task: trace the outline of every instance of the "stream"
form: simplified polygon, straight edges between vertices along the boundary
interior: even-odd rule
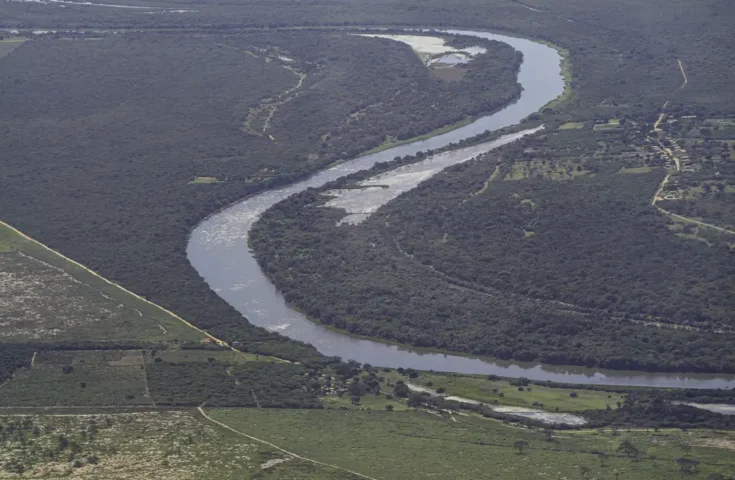
[[[524,59],[517,78],[524,90],[518,101],[493,114],[479,118],[472,123],[447,133],[357,158],[318,172],[306,180],[285,187],[267,191],[237,203],[203,221],[191,234],[187,250],[190,262],[218,295],[234,307],[251,323],[313,345],[323,354],[384,367],[399,367],[470,374],[490,374],[576,384],[695,388],[735,388],[735,376],[679,373],[628,372],[500,361],[429,352],[352,337],[312,322],[302,314],[288,306],[279,292],[260,269],[248,246],[248,233],[261,214],[283,199],[312,187],[318,187],[346,175],[370,168],[377,162],[391,161],[395,157],[438,148],[480,134],[516,124],[562,94],[564,82],[561,72],[561,57],[554,48],[529,40],[482,32],[446,29],[446,33],[479,37],[504,42],[523,53]]]

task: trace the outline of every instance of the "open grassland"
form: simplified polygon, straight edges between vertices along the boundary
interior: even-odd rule
[[[206,336],[161,309],[109,282],[87,269],[21,234],[7,225],[0,223],[0,308],[0,342],[94,341],[98,342],[143,340],[152,342],[197,341]]]
[[[616,408],[618,402],[623,400],[623,396],[615,392],[588,390],[578,390],[537,385],[530,385],[520,386],[518,381],[496,380],[489,380],[484,376],[467,376],[434,374],[430,373],[422,374],[414,379],[409,379],[392,372],[386,375],[386,379],[394,382],[398,380],[408,381],[413,384],[432,389],[441,389],[446,396],[456,396],[479,401],[489,405],[497,403],[503,405],[530,407],[538,407],[547,410],[567,411],[571,412],[595,409],[605,409],[608,405],[612,408]],[[573,392],[577,396],[570,396]]]
[[[148,412],[117,414],[0,416],[0,478],[59,478],[99,480],[155,479],[160,480],[236,479],[291,480],[353,480],[350,474],[296,459],[277,450],[228,431],[186,412]]]
[[[17,39],[13,38],[15,39],[10,39],[0,40],[0,59],[7,55],[20,46],[24,41],[24,39]]]
[[[18,370],[0,391],[0,407],[94,406],[110,406],[153,405],[148,389],[142,355],[141,351],[88,351],[66,352],[44,351],[35,356],[31,368]]]
[[[387,407],[395,411],[403,411],[412,409],[404,402],[400,401],[389,394],[388,395],[382,394],[367,394],[359,397],[359,402],[355,403],[350,395],[344,394],[341,396],[325,396],[320,399],[325,408],[360,410],[358,409],[373,410],[386,410]]]
[[[510,426],[494,421],[468,416],[442,417],[428,413],[324,410],[307,412],[293,410],[227,409],[206,412],[212,417],[239,431],[273,443],[294,453],[349,469],[381,480],[394,479],[407,480],[433,478],[471,479],[486,478],[517,480],[544,478],[668,479],[681,474],[675,458],[699,459],[699,478],[706,478],[711,472],[730,476],[735,470],[733,435],[695,431],[683,433],[675,431],[653,433],[641,431],[619,433],[590,431],[582,433],[552,435]],[[627,439],[637,450],[637,458],[618,452],[618,448]]]

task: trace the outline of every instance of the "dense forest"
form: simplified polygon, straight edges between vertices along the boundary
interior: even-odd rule
[[[323,362],[315,349],[251,325],[212,291],[187,262],[185,250],[189,230],[208,214],[246,195],[293,180],[341,158],[377,146],[400,125],[405,135],[424,133],[485,109],[494,109],[519,95],[516,74],[520,59],[510,46],[488,41],[488,54],[468,65],[469,73],[462,82],[448,83],[434,77],[407,45],[334,32],[262,32],[246,35],[136,34],[98,39],[36,40],[27,42],[2,59],[0,86],[0,148],[4,153],[0,192],[0,218],[111,279],[192,321],[199,327],[246,350],[306,362]],[[244,131],[251,112],[274,98],[280,99],[265,136]],[[211,183],[199,183],[200,178],[215,180]]]
[[[694,428],[728,429],[735,427],[735,417],[718,414],[689,406],[672,403],[665,400],[666,394],[656,390],[647,390],[628,394],[620,409],[594,410],[585,412],[585,417],[590,420],[590,426],[605,425],[653,428],[679,428],[683,429]]]
[[[231,33],[245,28],[329,25],[428,25],[485,28],[549,41],[566,49],[571,87],[565,98],[534,117],[547,121],[639,116],[654,122],[659,107],[671,98],[698,114],[725,115],[735,112],[735,92],[730,87],[733,70],[732,4],[722,0],[601,3],[591,10],[585,0],[524,2],[539,12],[515,2],[465,0],[448,5],[438,0],[419,2],[319,0],[306,4],[278,1],[198,4],[193,14],[165,10],[172,3],[136,2],[163,8],[153,16],[134,10],[4,2],[0,4],[0,26],[11,28],[100,28],[171,29],[171,34],[137,34],[99,40],[52,41],[59,34],[43,33],[2,59],[3,75],[0,79],[0,147],[5,153],[0,188],[0,218],[227,340],[238,340],[248,350],[301,360],[320,361],[315,350],[250,326],[208,288],[184,259],[187,232],[205,215],[238,198],[294,179],[353,152],[354,142],[365,139],[356,149],[370,148],[386,137],[374,125],[359,124],[368,136],[341,129],[346,119],[385,121],[392,127],[401,122],[405,136],[432,128],[431,120],[406,112],[402,118],[383,116],[365,108],[379,103],[385,92],[412,91],[420,97],[428,87],[444,100],[442,122],[460,118],[450,106],[470,107],[451,88],[430,77],[407,47],[385,49],[388,43],[306,31],[286,35],[270,30],[247,36],[209,37],[200,34]],[[685,332],[641,326],[635,312],[624,323],[607,321],[627,299],[611,290],[600,305],[580,287],[563,292],[534,286],[535,300],[522,308],[503,304],[490,280],[481,286],[482,296],[471,290],[464,279],[453,278],[452,297],[446,296],[446,276],[438,280],[443,295],[438,318],[415,318],[400,328],[378,324],[364,329],[366,334],[439,347],[423,325],[443,322],[460,305],[468,305],[481,315],[503,317],[509,308],[527,333],[505,349],[483,343],[487,331],[460,330],[460,340],[440,339],[444,346],[460,345],[463,351],[561,363],[572,362],[626,368],[732,369],[732,361],[721,348],[728,337],[710,334],[727,306],[727,290],[718,290],[716,305],[702,309],[676,297],[700,331]],[[276,144],[265,136],[245,135],[241,129],[252,109],[298,84],[297,70],[307,74],[303,92],[279,107],[271,128]],[[360,289],[378,301],[397,284],[392,269],[406,269],[416,288],[397,300],[401,309],[425,295],[431,276],[398,260]],[[639,195],[631,193],[620,201],[604,195],[577,214],[593,215],[611,205],[646,218]],[[566,201],[574,201],[574,193],[535,178],[520,181],[545,197],[561,191]],[[498,68],[510,53],[493,47],[495,59],[484,72],[505,80],[510,69]],[[579,161],[579,168],[596,176],[578,181],[592,188],[610,189],[594,166]],[[585,305],[557,317],[558,305],[547,298],[563,294]],[[357,314],[355,306],[345,315],[314,310],[319,318],[335,318],[340,327],[349,329]],[[310,208],[317,228],[330,229],[339,214]],[[288,71],[274,56],[300,51],[304,56]],[[537,230],[524,230],[518,252],[541,240]],[[634,181],[651,189],[662,172],[653,170]],[[712,260],[702,245],[685,244],[697,259]],[[704,277],[715,282],[731,262],[722,262]],[[487,86],[494,92],[514,96],[512,83]],[[642,222],[662,240],[668,225]],[[321,99],[309,92],[321,91],[329,97],[329,116]],[[552,321],[543,326],[533,322],[548,310]],[[633,345],[629,340],[643,330],[648,341]],[[497,337],[508,342],[513,334],[507,324]],[[681,90],[680,59],[690,82]],[[188,184],[198,177],[215,179],[216,184]],[[402,310],[389,303],[381,320]],[[368,271],[379,273],[382,265],[375,258]],[[575,341],[566,340],[565,325],[571,325]],[[591,324],[602,325],[597,335],[586,331]],[[290,293],[293,303],[312,301]],[[348,88],[361,95],[338,95]],[[677,323],[682,321],[678,311],[670,314]],[[307,113],[308,121],[290,115]],[[340,250],[325,250],[339,259]],[[372,62],[353,61],[363,56]]]
[[[725,0],[710,0],[694,3],[684,0],[596,2],[593,9],[587,0],[558,1],[540,0],[517,2],[502,0],[463,0],[449,4],[441,0],[411,0],[398,3],[392,0],[317,0],[302,4],[286,0],[263,2],[256,0],[220,3],[162,2],[156,0],[136,1],[120,0],[122,4],[148,5],[159,9],[153,15],[134,10],[67,5],[65,9],[19,2],[0,3],[0,25],[9,28],[105,28],[236,29],[254,27],[387,25],[438,26],[490,29],[550,41],[567,49],[570,55],[575,92],[570,107],[577,109],[584,105],[603,110],[634,107],[638,103],[659,107],[682,84],[677,60],[682,60],[690,80],[689,87],[677,93],[677,99],[684,103],[704,105],[722,113],[735,112],[735,94],[730,87],[734,65],[730,54],[735,46],[731,33],[732,3]],[[181,14],[179,8],[193,10]]]
[[[532,179],[515,182],[496,182],[482,195],[476,195],[457,208],[459,202],[480,175],[493,173],[470,167],[466,171],[442,180],[421,185],[414,194],[385,208],[390,224],[380,233],[424,265],[431,265],[436,271],[468,283],[612,312],[645,313],[663,317],[666,321],[695,326],[699,324],[732,327],[732,313],[735,308],[735,292],[730,281],[734,272],[722,259],[731,257],[727,249],[711,248],[700,242],[683,242],[666,229],[666,219],[648,207],[648,201],[663,177],[662,171],[639,174],[585,176],[570,182]]]
[[[611,134],[590,128],[562,130],[503,148],[476,161],[451,168],[391,202],[361,225],[336,225],[344,212],[320,207],[329,199],[313,189],[274,206],[255,226],[251,237],[258,260],[288,301],[320,321],[352,333],[421,346],[518,360],[631,369],[715,371],[735,371],[731,342],[733,301],[732,269],[731,250],[725,242],[716,246],[675,236],[667,219],[649,204],[665,172],[636,150],[637,135],[645,122],[631,122]],[[346,188],[391,166],[384,166],[322,188]],[[651,166],[631,167],[637,163],[649,162]]]

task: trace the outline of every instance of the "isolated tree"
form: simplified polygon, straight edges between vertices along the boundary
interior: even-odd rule
[[[680,458],[676,459],[677,466],[678,464],[681,471],[685,473],[696,473],[698,465],[702,462],[700,460],[687,458]]]
[[[424,394],[423,394],[419,392],[413,392],[408,399],[407,403],[409,407],[417,407],[421,405],[421,404],[424,400]]]
[[[405,398],[409,397],[410,391],[410,390],[406,384],[402,381],[398,381],[394,386],[393,390],[393,394],[398,397]]]
[[[529,447],[529,443],[527,441],[523,440],[519,440],[514,443],[513,446],[518,450],[519,454],[523,454],[525,449]]]
[[[389,411],[393,411],[394,408],[393,405],[388,404],[386,405],[385,406],[385,410],[391,412]]]
[[[639,449],[628,439],[624,439],[618,447],[617,451],[624,454],[629,457],[637,457],[640,453]]]

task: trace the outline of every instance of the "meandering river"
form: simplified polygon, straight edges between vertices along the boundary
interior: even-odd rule
[[[501,41],[522,52],[524,56],[518,79],[524,90],[519,100],[494,114],[480,118],[468,125],[444,134],[355,159],[317,173],[308,179],[283,188],[267,191],[242,201],[205,220],[192,232],[188,246],[188,255],[192,264],[215,292],[254,324],[315,346],[320,352],[378,366],[396,367],[474,374],[488,374],[582,384],[701,388],[735,388],[735,377],[731,375],[714,375],[607,371],[591,369],[505,362],[436,353],[427,353],[341,334],[314,323],[287,305],[282,296],[261,270],[248,247],[248,233],[261,214],[279,201],[311,187],[318,187],[343,176],[369,168],[377,162],[391,161],[396,156],[412,155],[420,151],[439,148],[484,132],[514,125],[563,93],[564,83],[561,73],[561,59],[556,49],[533,41],[483,32],[448,30],[447,32]]]

